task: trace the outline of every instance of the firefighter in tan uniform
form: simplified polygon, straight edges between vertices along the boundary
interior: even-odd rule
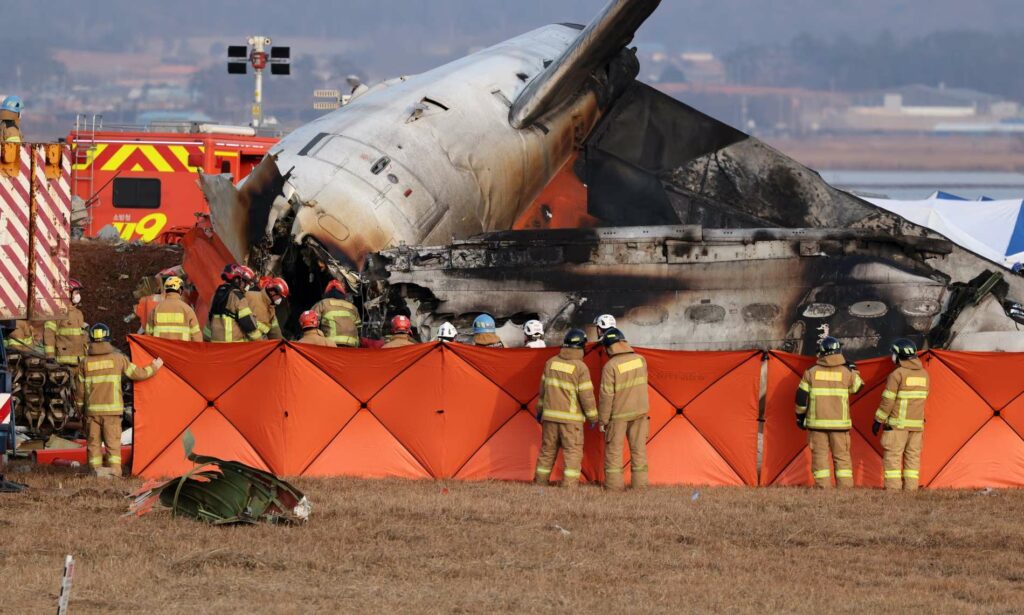
[[[647,487],[648,471],[646,446],[649,430],[648,374],[646,360],[631,348],[620,330],[614,327],[605,331],[601,339],[609,358],[602,371],[599,410],[599,421],[605,436],[605,488],[612,490],[620,490],[624,488],[622,461],[624,443],[628,442],[631,458],[632,488]]]
[[[473,328],[473,335],[472,339],[473,345],[482,347],[495,348],[504,348],[504,344],[496,333],[496,324],[492,316],[488,314],[481,314],[474,319]]]
[[[4,342],[5,348],[26,352],[37,351],[41,349],[37,342],[35,330],[30,322],[26,320],[17,320],[13,329],[5,335]]]
[[[233,343],[244,342],[258,331],[257,324],[245,296],[244,292],[252,280],[247,268],[234,264],[228,264],[221,275],[223,282],[216,290],[210,308],[207,329],[208,341],[219,343]]]
[[[903,490],[913,491],[918,489],[921,452],[922,452],[926,402],[929,392],[930,379],[917,355],[917,350],[912,340],[898,339],[891,347],[893,361],[897,366],[888,376],[885,389],[872,426],[872,433],[877,436],[880,430],[884,430],[882,434],[884,485],[887,490]]]
[[[126,357],[112,347],[110,329],[105,324],[95,324],[90,331],[91,343],[88,350],[88,356],[83,365],[82,375],[85,403],[85,419],[87,431],[87,451],[89,467],[99,476],[121,476],[121,424],[123,411],[122,388],[122,376],[135,381],[144,380],[152,376],[164,364],[161,358],[155,358],[151,365],[144,368],[137,367]],[[104,464],[102,445],[107,447],[106,470]]]
[[[22,100],[16,96],[7,96],[0,104],[0,140],[5,143],[22,143],[22,134],[20,128],[20,117],[23,107]]]
[[[577,328],[566,333],[560,353],[546,362],[541,383],[538,405],[538,418],[542,425],[541,446],[536,465],[535,483],[545,485],[549,483],[550,476],[559,448],[563,451],[564,468],[562,486],[569,488],[575,488],[579,482],[584,451],[584,421],[596,422],[598,414],[589,370],[583,359],[586,334]]]
[[[411,338],[411,322],[409,318],[403,315],[397,315],[391,319],[390,324],[391,334],[381,348],[396,348],[415,345],[416,341]]]
[[[155,337],[180,341],[202,342],[203,338],[198,319],[192,307],[181,298],[181,294],[184,283],[182,279],[174,275],[165,279],[163,285],[164,297],[152,310],[147,318],[146,334]]]
[[[302,331],[302,337],[296,342],[299,343],[325,347],[336,347],[324,335],[319,326],[319,319],[316,313],[311,310],[302,313],[299,318],[299,324]]]
[[[68,366],[71,370],[72,378],[75,383],[76,402],[81,406],[82,400],[82,391],[79,385],[80,365],[86,355],[88,342],[86,332],[88,326],[82,312],[78,307],[81,303],[83,286],[77,279],[68,279],[71,304],[64,319],[45,321],[43,333],[44,351],[47,357],[56,360],[59,364]]]
[[[332,280],[325,288],[323,299],[313,306],[312,311],[316,313],[319,319],[320,327],[326,338],[336,346],[341,347],[359,347],[359,328],[362,323],[356,307],[349,299],[349,295],[343,283],[337,280]]]
[[[259,289],[246,292],[246,298],[257,324],[257,333],[250,339],[260,339],[279,340],[283,338],[276,312],[276,307],[282,304],[289,295],[289,288],[284,279],[277,277],[262,277],[259,282]]]
[[[817,363],[804,372],[796,394],[796,416],[797,426],[808,431],[808,440],[812,455],[812,473],[816,486],[829,489],[832,485],[830,459],[834,461],[837,486],[841,488],[853,487],[853,476],[849,432],[852,427],[849,409],[849,397],[861,389],[863,382],[854,364],[846,361],[839,341],[832,337],[826,337],[819,341]]]

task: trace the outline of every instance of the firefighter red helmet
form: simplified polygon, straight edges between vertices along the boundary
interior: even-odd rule
[[[84,289],[84,287],[81,282],[73,278],[69,278],[68,281],[69,292],[80,291]]]
[[[285,280],[279,277],[265,277],[261,278],[260,287],[273,296],[275,294],[283,298],[287,298],[291,292]]]
[[[411,332],[411,323],[409,317],[402,315],[397,315],[392,318],[390,323],[391,327],[391,333],[396,334],[403,333],[407,334]]]
[[[257,278],[256,273],[252,269],[248,267],[243,265],[239,265],[239,269],[244,280],[249,283],[253,282]]]
[[[264,289],[275,279],[271,276],[261,276],[258,281],[258,286],[260,289]]]
[[[319,319],[318,314],[310,310],[307,310],[300,315],[299,320],[300,328],[304,330],[311,329],[319,328]]]
[[[222,280],[228,282],[232,282],[242,277],[242,271],[239,265],[235,264],[229,264],[224,266],[221,276]]]
[[[331,280],[327,285],[324,292],[325,295],[333,290],[335,290],[343,294],[347,295],[348,291],[345,285],[341,281],[337,280]]]

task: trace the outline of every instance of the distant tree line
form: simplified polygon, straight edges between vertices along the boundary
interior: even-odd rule
[[[830,40],[807,34],[800,35],[783,45],[760,45],[743,47],[726,56],[727,70],[732,81],[752,85],[802,87],[825,90],[850,91],[876,90],[918,83],[975,89],[1017,100],[1024,100],[1024,52],[1024,32],[1002,33],[950,30],[901,41],[887,31],[868,41],[858,41],[845,36]]]

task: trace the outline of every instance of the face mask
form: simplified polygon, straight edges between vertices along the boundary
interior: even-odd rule
[[[892,361],[894,364],[898,363],[898,355],[895,353],[894,352],[891,356]]]
[[[81,301],[81,297],[80,293],[76,291],[77,292],[73,292],[71,296],[71,300],[73,305],[78,305]]]
[[[277,306],[281,304],[283,300],[283,298],[279,296],[277,296],[272,299],[274,305]]]

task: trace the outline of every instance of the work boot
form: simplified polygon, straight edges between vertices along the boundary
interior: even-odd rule
[[[548,486],[550,481],[549,480],[550,475],[546,474],[535,474],[534,484],[540,486]]]
[[[93,470],[93,475],[96,477],[106,479],[112,479],[113,476],[109,469],[105,467],[94,467]]]
[[[119,478],[123,477],[122,465],[109,465],[109,471],[112,477]]]
[[[648,485],[648,473],[644,470],[639,472],[633,472],[631,480],[631,488],[635,490],[638,489],[645,489]]]
[[[621,472],[615,472],[613,473],[606,473],[604,484],[604,488],[609,491],[623,491],[625,487],[623,477]]]

